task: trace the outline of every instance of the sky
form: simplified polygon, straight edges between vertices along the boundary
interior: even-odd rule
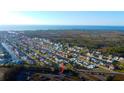
[[[55,12],[51,11],[47,12],[39,11],[23,11],[25,12],[21,11],[20,12],[18,11],[13,11],[11,12],[1,12],[0,15],[0,25],[26,25],[24,24],[29,25],[108,25],[112,26],[113,25],[120,26],[124,26],[124,14],[123,10],[122,12],[113,12],[108,11],[104,12],[96,11],[69,11],[63,12],[57,11]]]

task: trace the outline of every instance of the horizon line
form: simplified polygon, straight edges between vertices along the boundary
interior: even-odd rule
[[[80,25],[74,24],[76,25],[72,24],[73,25],[69,24],[71,25],[60,24],[0,24],[0,26],[14,26],[15,25],[15,26],[28,25],[30,26],[35,25],[48,26],[124,26],[124,25]]]

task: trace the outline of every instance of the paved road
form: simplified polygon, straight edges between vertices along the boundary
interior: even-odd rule
[[[107,72],[99,71],[88,70],[76,69],[75,68],[76,71],[81,72],[93,73],[97,73],[110,74],[120,74],[124,75],[124,73],[118,72],[113,72],[115,71],[111,72]]]

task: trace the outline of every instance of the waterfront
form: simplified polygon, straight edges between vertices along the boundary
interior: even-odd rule
[[[90,30],[88,31],[96,30],[107,31],[105,30],[110,31],[118,31],[116,30],[120,31],[124,31],[124,26],[100,26],[94,25],[96,26],[84,25],[0,25],[0,31],[22,31],[27,30],[27,31],[42,30]]]

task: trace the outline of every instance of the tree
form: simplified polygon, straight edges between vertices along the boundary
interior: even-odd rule
[[[66,68],[69,70],[73,70],[73,66],[69,63],[67,65],[66,63]]]

